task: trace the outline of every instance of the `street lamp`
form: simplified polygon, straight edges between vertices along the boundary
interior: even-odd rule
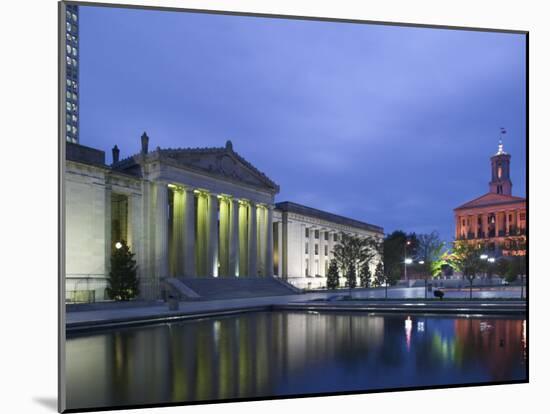
[[[488,255],[486,254],[481,254],[480,257],[481,260],[486,260],[488,259]]]
[[[115,247],[116,249],[120,249],[122,247],[122,243],[120,242],[116,242]]]
[[[408,247],[411,243],[410,239],[409,241],[408,239],[404,245],[404,278],[407,282],[407,286],[408,285],[407,268],[407,264],[411,264],[413,259],[407,258],[407,245]]]
[[[425,282],[425,299],[427,299],[427,274],[424,278]],[[424,265],[425,263],[425,261],[423,260],[421,260],[417,262],[421,265]]]

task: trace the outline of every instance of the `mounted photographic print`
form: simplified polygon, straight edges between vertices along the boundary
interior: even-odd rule
[[[527,76],[528,32],[408,24],[68,2],[59,5],[60,43],[60,274],[59,411],[67,412],[528,382],[528,341]]]

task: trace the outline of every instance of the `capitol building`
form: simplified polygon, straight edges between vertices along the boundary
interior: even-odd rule
[[[274,202],[280,186],[236,152],[230,140],[221,148],[149,149],[149,137],[144,133],[141,138],[141,152],[121,160],[116,144],[112,151],[113,163],[107,166],[103,151],[67,141],[64,181],[66,298],[70,301],[102,300],[109,272],[111,254],[114,244],[122,240],[127,242],[136,259],[141,295],[145,299],[157,299],[166,281],[180,289],[184,296],[193,297],[191,280],[213,278],[272,278],[292,286],[311,289],[325,287],[329,261],[342,233],[363,237],[384,238],[382,227],[290,202]],[[380,257],[370,265],[375,267]]]

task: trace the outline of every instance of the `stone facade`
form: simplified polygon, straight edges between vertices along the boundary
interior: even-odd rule
[[[333,249],[343,233],[360,237],[372,237],[382,240],[384,236],[383,228],[294,203],[289,202],[277,203],[274,215],[274,273],[287,281],[300,288],[317,288],[326,287],[326,278],[330,261],[333,257]],[[381,258],[381,256],[371,262],[371,275]],[[340,285],[344,286],[344,278],[340,277]]]
[[[144,133],[140,153],[119,161],[119,148],[113,148],[113,165],[106,166],[104,152],[77,144],[67,143],[65,180],[67,300],[85,300],[82,295],[93,294],[95,300],[102,300],[112,251],[117,241],[125,240],[135,255],[143,299],[158,299],[161,281],[166,278],[229,277],[281,277],[301,287],[317,287],[326,285],[325,275],[337,235],[341,232],[382,237],[382,228],[291,203],[274,204],[274,198],[279,190],[279,186],[235,152],[230,141],[220,148],[149,149],[149,138]],[[309,257],[304,256],[305,228],[311,229]]]

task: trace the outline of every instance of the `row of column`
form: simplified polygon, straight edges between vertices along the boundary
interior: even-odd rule
[[[324,228],[308,227],[307,226],[309,234],[307,241],[309,245],[308,251],[309,271],[309,276],[314,276],[317,274],[322,276],[326,276],[326,264],[330,262],[330,255],[333,249],[334,243],[334,234],[339,232],[332,232]],[[319,231],[319,239],[315,238],[315,231]],[[315,254],[315,245],[318,244],[318,255]],[[329,254],[325,257],[325,246],[327,246],[328,252]],[[318,270],[316,267],[316,255],[318,262]],[[325,234],[328,234],[328,240],[325,240]]]
[[[467,238],[468,234],[473,234],[474,238],[481,238],[481,236],[478,221],[481,217],[481,230],[485,238],[489,237],[489,229],[492,223],[489,222],[490,218],[494,216],[494,223],[495,237],[499,237],[499,232],[504,230],[505,234],[509,235],[511,230],[520,228],[520,212],[517,210],[507,210],[505,211],[491,212],[473,215],[457,216],[456,230],[457,229],[456,235],[457,239],[462,237]]]
[[[172,228],[169,230],[168,185],[159,183],[155,187],[154,205],[155,247],[155,265],[157,277],[176,276],[192,277],[201,276],[220,276],[224,277],[245,276],[273,276],[273,208],[248,201],[201,191],[188,187],[171,186],[173,193]]]

